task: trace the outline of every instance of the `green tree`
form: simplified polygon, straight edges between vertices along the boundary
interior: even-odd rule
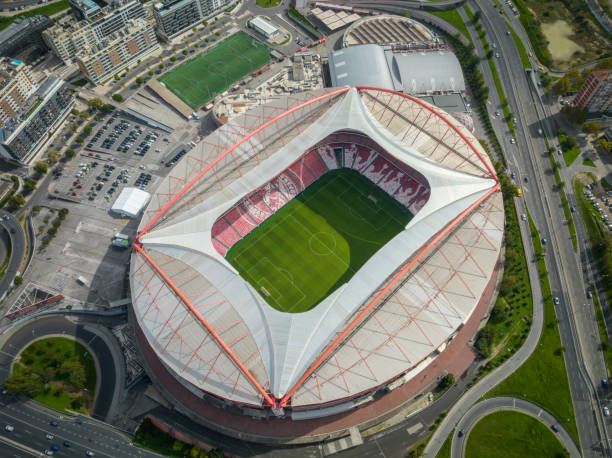
[[[93,98],[88,101],[88,106],[91,111],[98,111],[103,105],[103,101],[99,98]]]
[[[75,388],[79,390],[84,388],[86,380],[86,373],[85,368],[81,362],[73,360],[63,361],[60,368],[60,372],[63,377],[67,378],[70,384]]]
[[[40,161],[42,162],[37,162],[34,167],[34,171],[39,175],[44,175],[48,170],[48,164],[45,162],[44,162]]]
[[[612,152],[612,142],[602,138],[603,139],[598,140],[597,144],[599,149],[600,149],[604,152],[608,153]]]
[[[159,70],[163,70],[164,66],[163,62],[162,64],[161,62],[158,66]]]
[[[120,78],[119,74],[115,74],[114,77],[114,78],[117,82]]]
[[[69,159],[73,158],[75,155],[76,154],[74,150],[71,149],[67,149],[65,152],[65,157]]]
[[[48,152],[47,157],[50,162],[53,163],[57,162],[61,156],[59,151],[53,149]]]
[[[553,84],[552,89],[554,93],[558,95],[562,95],[566,93],[570,90],[570,86],[571,84],[569,78],[564,77],[560,78],[557,82]]]
[[[36,205],[32,207],[32,211],[36,213],[39,213],[41,209],[42,208],[38,205]]]
[[[42,380],[46,383],[48,383],[53,380],[54,380],[56,373],[55,369],[52,367],[47,367],[42,371],[41,376]]]
[[[4,388],[9,392],[16,394],[23,394],[31,398],[33,398],[39,395],[43,392],[43,384],[41,379],[25,371],[21,371],[12,374],[4,381]]]
[[[174,56],[172,56],[170,59],[171,62],[174,62],[178,59]]]
[[[37,185],[37,181],[33,179],[30,179],[26,180],[23,186],[24,190],[30,192],[34,191],[36,189]]]
[[[598,135],[600,133],[601,129],[601,125],[594,121],[584,122],[583,129],[584,131],[590,134]]]
[[[149,71],[146,73],[150,76],[153,76],[154,72],[153,74],[153,71]]]
[[[76,140],[75,141],[80,144],[82,144],[84,142],[84,138],[81,136],[77,136]]]
[[[135,80],[135,82],[139,85],[141,85],[144,81],[142,77],[137,77]]]
[[[454,384],[455,382],[455,378],[453,374],[452,373],[448,373],[441,379],[438,386],[439,386],[440,390],[444,390],[448,388]]]
[[[582,124],[586,119],[586,114],[587,114],[586,110],[579,107],[568,105],[566,105],[561,108],[561,112],[566,116],[569,121],[576,125]]]
[[[10,208],[14,210],[18,209],[25,204],[25,199],[23,195],[21,194],[16,194],[18,195],[14,195],[9,198],[7,203],[9,207]]]
[[[15,286],[18,286],[22,284],[23,280],[22,276],[16,275],[13,282]]]
[[[77,116],[79,114],[79,110],[75,108],[74,108],[71,110],[71,114]]]
[[[92,126],[88,125],[86,125],[85,127],[84,125],[83,132],[86,136],[87,135],[91,134],[92,130],[93,130]]]
[[[187,55],[188,53],[188,52],[186,49],[182,51],[183,56],[184,55]]]
[[[112,99],[116,101],[117,102],[122,102],[124,99],[122,95],[118,93],[116,93],[112,95]]]
[[[79,116],[82,121],[86,121],[89,118],[90,114],[88,111],[84,111],[80,113]]]
[[[113,106],[109,104],[103,104],[101,108],[101,111],[105,113],[108,113],[112,111],[113,110]]]
[[[69,211],[67,208],[63,208],[58,211],[58,215],[60,219],[64,220],[69,213]]]

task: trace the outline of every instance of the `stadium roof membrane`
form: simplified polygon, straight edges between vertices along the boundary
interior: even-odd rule
[[[503,210],[498,182],[486,153],[467,129],[441,110],[412,97],[374,88],[341,88],[296,94],[249,112],[218,129],[183,158],[156,191],[142,220],[131,267],[132,296],[136,319],[147,339],[167,368],[193,392],[201,390],[236,403],[257,406],[289,405],[306,408],[347,401],[401,376],[411,378],[429,363],[473,312],[499,258],[503,229]],[[217,218],[251,192],[275,178],[319,142],[338,137],[340,131],[346,140],[351,132],[370,139],[397,161],[421,173],[430,185],[430,196],[404,230],[371,257],[351,279],[310,311],[298,314],[283,313],[270,307],[213,246],[211,229]]]

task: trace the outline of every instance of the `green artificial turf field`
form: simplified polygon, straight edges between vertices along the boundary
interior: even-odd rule
[[[269,48],[243,32],[239,32],[222,41],[212,49],[202,55],[182,64],[175,69],[163,75],[158,79],[170,90],[191,107],[195,108],[207,102],[252,72],[266,65],[270,60]]]
[[[348,169],[341,169],[327,173],[234,245],[225,257],[269,304],[277,310],[294,313],[304,312],[312,308],[337,288],[348,281],[369,258],[407,225],[412,216],[404,207],[358,172]]]

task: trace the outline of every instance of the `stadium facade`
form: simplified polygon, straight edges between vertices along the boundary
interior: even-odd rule
[[[504,225],[503,203],[499,183],[491,162],[477,140],[461,123],[440,109],[414,97],[385,89],[344,87],[293,94],[254,109],[230,121],[202,141],[181,160],[158,188],[144,214],[132,255],[130,275],[134,326],[149,375],[176,408],[226,433],[255,440],[276,441],[321,430],[309,423],[319,418],[323,425],[333,428],[331,419],[349,415],[365,403],[376,405],[375,394],[397,392],[433,371],[438,375],[446,369],[435,361],[446,361],[456,349],[451,340],[482,319],[498,277]],[[329,170],[350,168],[365,176],[414,215],[406,227],[368,260],[351,279],[311,309],[302,313],[284,313],[269,306],[264,295],[245,281],[224,257],[231,247]],[[308,425],[308,432],[296,432],[296,424]],[[248,416],[260,419],[251,426]]]

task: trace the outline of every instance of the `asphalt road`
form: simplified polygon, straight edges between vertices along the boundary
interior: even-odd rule
[[[566,348],[565,359],[581,443],[585,456],[601,456],[602,448],[598,419],[599,411],[594,395],[592,383],[587,377],[582,358],[585,353],[580,351],[571,304],[583,293],[584,287],[579,274],[581,270],[575,256],[558,196],[553,190],[554,180],[547,155],[541,153],[547,150],[544,139],[536,135],[540,124],[540,118],[532,99],[532,89],[525,73],[513,39],[507,34],[504,19],[492,5],[482,3],[484,28],[490,42],[497,43],[502,58],[497,60],[498,72],[512,111],[517,119],[517,145],[510,143],[510,133],[505,123],[493,119],[493,125],[505,151],[510,170],[517,172],[519,179],[527,177],[529,182],[516,183],[524,190],[523,195],[541,235],[549,239],[547,261],[552,291],[561,298],[561,304],[556,309],[562,341]],[[439,437],[450,432],[449,425],[456,425],[461,415],[449,415],[439,428]],[[487,87],[495,87],[487,64],[483,62],[482,69]],[[496,91],[490,91],[491,111],[502,108]],[[597,351],[587,355],[589,362],[596,366],[602,355]],[[440,445],[433,440],[429,452],[434,455]],[[598,337],[589,333],[590,344],[598,344]],[[534,306],[541,307],[537,294],[534,294]],[[483,55],[480,43],[476,38],[477,52]],[[590,317],[585,314],[579,318],[589,323]],[[471,4],[472,9],[479,9],[478,5]]]
[[[63,416],[38,404],[15,397],[9,394],[0,395],[0,437],[4,437],[39,451],[46,449],[52,444],[60,445],[61,449],[56,456],[84,456],[86,450],[91,450],[98,456],[118,458],[127,457],[154,457],[159,455],[132,446],[129,437],[108,425],[86,417],[73,417]],[[93,418],[105,418],[111,404],[115,388],[115,369],[110,350],[105,342],[87,328],[95,323],[74,322],[61,316],[50,316],[29,321],[5,340],[0,353],[0,382],[6,378],[13,358],[31,339],[51,334],[65,334],[75,336],[88,344],[95,354],[101,369],[100,387],[93,414]],[[5,444],[0,444],[0,450],[7,449],[11,454],[4,455],[0,452],[0,456],[30,456],[26,452]],[[99,320],[107,324],[117,322],[117,317]],[[8,433],[3,427],[8,424],[14,426],[14,431]],[[69,448],[61,446],[66,439],[73,445]],[[49,424],[52,419],[60,422],[56,428]],[[53,440],[46,439],[47,432],[55,436]]]
[[[52,316],[29,321],[9,337],[0,350],[0,380],[2,384],[9,373],[13,358],[33,339],[52,334],[64,334],[75,337],[88,345],[95,354],[101,369],[99,390],[94,411],[92,416],[101,420],[106,418],[114,395],[116,380],[115,368],[111,352],[107,344],[95,334],[87,329],[87,325],[77,324],[61,316]]]
[[[457,426],[457,432],[453,435],[451,450],[451,458],[458,458],[465,455],[466,445],[469,433],[473,427],[480,419],[489,414],[497,411],[506,410],[517,411],[531,416],[537,419],[549,427],[555,426],[558,430],[556,434],[558,438],[572,458],[578,458],[581,456],[569,433],[558,422],[550,413],[536,405],[526,401],[519,399],[507,397],[497,397],[485,400],[474,405],[462,418]],[[463,435],[459,437],[459,431],[463,431]]]
[[[2,297],[9,288],[18,272],[19,268],[24,256],[26,247],[26,239],[24,231],[17,218],[11,214],[3,210],[0,210],[0,225],[8,232],[11,239],[12,250],[10,259],[4,276],[0,282],[0,297]],[[8,216],[8,220],[4,219]]]

